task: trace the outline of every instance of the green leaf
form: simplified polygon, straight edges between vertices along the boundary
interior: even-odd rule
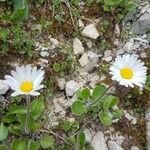
[[[117,109],[113,111],[112,114],[115,119],[118,119],[122,117],[123,113],[123,111],[118,109]]]
[[[39,126],[32,117],[30,114],[29,121],[29,129],[34,132],[35,131],[39,128]],[[23,128],[21,129],[24,129],[25,123],[26,115],[22,115],[18,114],[17,116],[21,127]]]
[[[7,146],[5,145],[0,145],[0,150],[8,150]]]
[[[112,119],[110,115],[108,113],[101,111],[99,114],[99,118],[103,125],[106,126],[110,126],[112,123]]]
[[[61,65],[58,63],[54,63],[53,66],[54,71],[59,72],[61,69]]]
[[[31,107],[31,115],[34,120],[35,120],[39,117],[41,117],[39,116],[43,113],[45,106],[44,107],[44,102],[43,98],[38,98],[40,99],[37,99],[33,101],[32,101],[31,105],[30,109]]]
[[[31,140],[28,141],[28,147],[27,145],[28,149],[26,150],[38,150],[40,147],[39,143],[31,139]]]
[[[23,7],[25,8],[17,8],[13,13],[10,19],[10,21],[14,22],[12,23],[17,23],[22,21],[26,19],[27,19],[28,15],[28,11],[27,7]]]
[[[27,4],[27,0],[13,0],[13,5],[15,9],[25,7]]]
[[[88,100],[86,99],[90,98],[90,90],[88,88],[84,88],[81,92],[81,98],[84,100]]]
[[[62,126],[62,127],[65,131],[69,131],[71,129],[72,125],[72,123],[70,121],[66,120],[64,121],[63,122],[61,126]]]
[[[15,107],[11,108],[7,114],[7,115],[14,114],[26,114],[27,112],[27,111],[26,107],[22,106],[13,106]]]
[[[22,133],[21,126],[17,125],[15,125],[11,124],[9,127],[9,131],[14,134],[17,135],[21,135]]]
[[[14,115],[6,115],[3,117],[3,121],[6,123],[11,123],[15,121],[16,121],[16,116]]]
[[[103,109],[106,111],[110,108],[114,107],[113,106],[117,105],[119,101],[117,97],[113,96],[109,95],[111,96],[105,96],[103,100]]]
[[[39,141],[42,148],[44,149],[53,148],[54,146],[54,141],[53,137],[48,135],[44,135],[40,140],[41,141]]]
[[[3,141],[5,138],[6,140],[6,138],[8,134],[8,128],[7,127],[2,124],[4,123],[1,123],[0,128],[0,141]]]
[[[86,111],[86,107],[84,106],[80,100],[77,101],[76,101],[72,104],[71,108],[73,113],[78,116],[79,116],[83,115]]]
[[[26,141],[24,140],[19,139],[15,139],[12,143],[11,148],[11,150],[27,150],[26,147]]]
[[[66,62],[62,62],[61,66],[61,70],[65,70],[67,66],[67,63]]]
[[[122,1],[120,0],[104,0],[105,5],[111,6],[115,6],[120,5],[118,4]]]
[[[92,99],[95,100],[101,97],[102,95],[103,97],[103,93],[104,95],[107,89],[106,86],[105,86],[101,84],[101,85],[96,86],[93,90],[92,95]]]
[[[86,140],[85,141],[85,136],[84,132],[81,132],[77,137],[78,149],[81,150],[84,148]]]

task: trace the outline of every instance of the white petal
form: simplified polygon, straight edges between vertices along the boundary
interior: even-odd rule
[[[30,92],[30,95],[35,96],[37,96],[41,94],[38,92],[32,91],[34,92]]]
[[[44,85],[41,85],[37,86],[34,90],[36,91],[41,89],[45,86]]]
[[[10,95],[13,97],[18,96],[18,95],[22,95],[22,93],[17,91],[16,91]]]

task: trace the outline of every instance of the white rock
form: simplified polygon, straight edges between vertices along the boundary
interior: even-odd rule
[[[41,47],[41,51],[48,51],[48,48],[46,47]]]
[[[86,37],[88,37],[92,39],[97,39],[99,37],[99,33],[94,24],[88,24],[90,25],[86,26],[82,32],[82,35]]]
[[[148,55],[144,52],[143,53],[142,52],[140,56],[142,57],[140,58],[146,58],[147,56]]]
[[[92,71],[92,70],[98,63],[99,57],[100,56],[95,53],[91,51],[88,51],[87,54],[88,58],[88,62],[85,67],[84,66],[85,71],[90,72],[88,71]]]
[[[91,142],[92,140],[92,136],[93,136],[89,129],[85,129],[84,131],[85,137],[87,142]]]
[[[65,89],[65,86],[66,82],[64,78],[57,78],[59,77],[56,78],[58,85],[58,86],[60,89],[61,90]]]
[[[117,38],[115,38],[113,42],[113,43],[115,46],[119,46],[119,39]]]
[[[134,45],[134,40],[133,39],[128,42],[126,42],[123,48],[124,51],[129,52],[132,50],[132,46]]]
[[[150,13],[150,9],[149,7],[146,11],[146,12]]]
[[[150,6],[150,5],[145,5],[147,6],[144,6],[140,12],[141,15],[145,13]]]
[[[117,142],[112,141],[108,141],[108,148],[111,150],[122,150],[124,149],[115,143]]]
[[[114,32],[117,37],[121,36],[120,35],[120,29],[118,23],[117,25],[116,23]]]
[[[137,118],[136,118],[132,116],[127,112],[125,112],[125,117],[130,121],[131,121],[132,124],[136,124],[137,122]]]
[[[106,50],[104,53],[104,57],[101,59],[107,62],[110,62],[111,61],[113,57],[112,56],[112,52],[110,50]]]
[[[80,87],[77,82],[73,81],[75,80],[71,80],[67,82],[66,85],[65,92],[66,90],[66,95],[69,96],[73,96],[73,95],[76,91],[80,89]]]
[[[82,67],[86,66],[88,63],[88,57],[87,53],[84,53],[79,60],[79,62],[81,66]]]
[[[93,45],[91,40],[89,38],[88,40],[87,38],[86,43],[89,49],[92,48],[92,44]]]
[[[78,26],[84,28],[84,24],[82,20],[80,18],[78,21]]]
[[[93,137],[91,144],[93,146],[94,150],[108,150],[104,136],[104,134],[103,133],[99,131],[100,132],[96,132],[98,133]],[[112,150],[112,149],[111,148],[111,150]]]
[[[132,150],[141,150],[136,146],[132,146],[131,149]]]
[[[2,95],[6,93],[9,89],[9,86],[2,80],[0,80],[0,95]]]
[[[48,57],[49,55],[50,54],[46,51],[41,51],[40,54],[41,57]]]
[[[54,46],[58,47],[59,45],[59,41],[57,39],[51,38],[50,37],[50,41]]]
[[[81,41],[77,38],[76,37],[73,41],[73,48],[75,56],[76,55],[85,53],[84,52],[84,48]]]

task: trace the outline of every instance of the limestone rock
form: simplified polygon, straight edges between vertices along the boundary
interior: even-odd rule
[[[84,52],[84,48],[81,41],[77,38],[76,37],[73,41],[73,48],[75,56],[76,55],[85,53]]]
[[[137,20],[138,21],[134,23],[132,29],[133,32],[139,34],[144,34],[149,31],[150,31],[150,13],[145,13]]]
[[[99,33],[94,24],[88,24],[90,25],[86,26],[82,32],[82,35],[86,37],[88,37],[92,39],[97,39],[99,37]]]
[[[84,53],[79,60],[79,62],[81,66],[82,67],[86,66],[88,63],[88,57],[87,53]]]
[[[108,148],[112,150],[123,150],[123,148],[118,145],[117,144],[116,142],[112,141],[108,141]]]
[[[2,80],[0,80],[0,95],[2,95],[6,93],[9,89],[9,86]]]
[[[80,87],[78,83],[73,80],[71,80],[67,82],[66,85],[65,89],[67,97],[68,96],[73,96],[73,95],[76,91],[80,89]]]

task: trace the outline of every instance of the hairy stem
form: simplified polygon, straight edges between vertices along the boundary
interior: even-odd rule
[[[25,133],[28,134],[29,134],[29,124],[30,110],[30,106],[29,108],[30,104],[30,95],[26,95],[26,102],[27,110],[25,122]]]

